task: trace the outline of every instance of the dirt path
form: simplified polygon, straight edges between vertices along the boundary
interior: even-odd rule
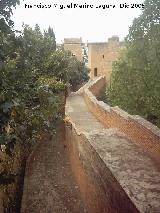
[[[24,191],[22,200],[22,204],[21,213],[82,213],[87,212],[81,199],[79,196],[79,191],[78,187],[75,182],[71,172],[70,165],[68,160],[65,146],[64,145],[63,138],[62,136],[58,139],[49,140],[45,140],[39,144],[36,150],[30,159],[29,168],[26,169],[26,172],[24,186]]]

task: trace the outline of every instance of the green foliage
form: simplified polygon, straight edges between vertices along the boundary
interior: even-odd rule
[[[78,86],[89,80],[89,79],[88,75],[89,71],[87,67],[85,67],[84,63],[79,61],[74,57],[71,57],[69,61],[69,65],[68,67],[69,73],[68,80],[71,85],[72,85],[72,89],[75,90],[77,89],[77,85]]]
[[[72,57],[70,53],[66,52],[62,49],[56,50],[56,44],[55,35],[53,30],[50,26],[47,31],[41,32],[40,28],[37,23],[34,29],[25,24],[23,27],[23,31],[16,35],[12,28],[13,23],[10,19],[12,12],[12,8],[19,4],[19,0],[14,0],[4,1],[6,0],[0,2],[0,13],[1,17],[0,22],[0,97],[0,144],[11,144],[16,141],[29,143],[35,141],[39,132],[43,129],[49,128],[53,129],[57,120],[62,118],[64,109],[64,97],[66,86],[70,83],[71,85],[80,83],[87,79],[87,74],[85,66]]]
[[[106,88],[103,88],[100,92],[97,98],[99,101],[102,101],[108,104],[109,104],[108,101],[108,97],[107,93]]]
[[[27,143],[36,141],[37,135],[41,129],[52,128],[52,129],[58,119],[62,118],[64,107],[64,96],[66,88],[66,84],[71,84],[71,86],[76,86],[87,79],[87,72],[83,63],[79,62],[68,53],[63,50],[56,50],[56,44],[53,29],[50,28],[42,33],[38,25],[35,26],[35,29],[30,28],[27,24],[23,26],[23,31],[17,38],[14,33],[8,34],[6,35],[9,37],[3,36],[2,43],[4,48],[1,56],[0,79],[0,132],[3,136],[0,143],[4,143],[8,144],[14,141],[22,141]]]
[[[12,26],[13,24],[13,23],[10,18],[11,16],[13,7],[15,8],[18,3],[19,5],[20,1],[18,0],[1,0],[0,3],[0,27],[1,25],[0,31],[2,32],[6,32],[4,31],[9,30],[9,27],[7,26]]]
[[[58,50],[52,54],[46,62],[45,67],[44,69],[51,73],[52,70],[53,75],[62,80],[66,83],[69,83],[71,86],[73,90],[77,88],[77,86],[81,84],[89,79],[88,74],[89,70],[85,67],[84,63],[79,61],[74,57],[72,55],[70,52],[60,49]]]
[[[50,36],[48,32],[46,32],[42,33],[38,25],[36,25],[34,30],[30,27],[28,25],[24,25],[23,27],[23,31],[21,37],[19,38],[21,42],[21,47],[19,51],[19,56],[17,59],[17,64],[18,68],[23,69],[33,70],[38,70],[38,72],[34,72],[38,74],[39,74],[40,70],[42,72],[44,72],[44,65],[45,61],[47,61],[51,54],[55,52],[56,48],[56,44],[55,39],[52,35]]]
[[[47,31],[42,32],[37,24],[34,29],[25,24],[23,27],[23,31],[16,35],[13,29],[13,23],[10,18],[12,12],[12,8],[16,6],[19,2],[19,0],[1,0],[0,3],[0,149],[1,157],[0,175],[2,176],[2,180],[12,177],[15,173],[19,175],[20,171],[26,158],[29,153],[30,146],[39,140],[42,132],[48,130],[51,135],[55,133],[55,129],[57,122],[63,118],[64,114],[64,109],[66,89],[66,85],[75,83],[78,84],[82,82],[86,79],[85,66],[77,61],[77,65],[73,64],[73,59],[70,54],[66,53],[63,49],[56,50],[56,44],[55,35],[52,28],[50,26]],[[8,188],[8,195],[12,191],[9,183],[9,188],[5,185],[4,192]],[[74,70],[74,74],[75,82],[71,79]],[[82,79],[80,79],[80,74],[76,72],[82,73]],[[12,200],[7,199],[7,203]],[[13,205],[15,209],[15,203]]]
[[[114,64],[111,79],[109,91],[109,98],[112,105],[117,105],[129,112],[135,114],[139,114],[146,118],[157,125],[160,126],[160,63],[160,20],[159,16],[160,12],[160,2],[155,0],[145,0],[145,9],[143,9],[142,14],[138,18],[134,20],[133,25],[130,27],[129,34],[126,39],[126,53],[122,55],[119,61]]]
[[[55,77],[51,78],[46,77],[48,76],[44,77],[44,76],[40,78],[39,77],[38,83],[40,88],[46,87],[44,88],[47,89],[51,89],[53,93],[54,92],[57,93],[62,90],[63,91],[64,91],[66,86],[63,81],[59,80],[58,82],[57,79]]]
[[[1,34],[3,51],[1,53],[0,82],[0,131],[1,135],[0,142],[2,144],[9,144],[14,141],[29,142],[35,141],[38,133],[41,129],[50,128],[56,119],[60,117],[62,113],[60,110],[63,104],[62,91],[64,95],[65,88],[65,84],[61,81],[55,79],[53,73],[44,70],[44,66],[45,62],[50,55],[55,52],[55,42],[54,38],[49,36],[48,31],[42,34],[37,24],[34,30],[28,26],[24,26],[23,33],[17,38],[13,32],[10,35],[8,32],[7,37]]]

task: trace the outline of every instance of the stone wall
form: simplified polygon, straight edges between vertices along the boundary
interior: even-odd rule
[[[87,206],[87,213],[105,213],[107,212],[112,213],[118,212],[127,213],[137,213],[139,212],[135,206],[112,173],[106,166],[106,165],[96,150],[94,146],[92,146],[93,139],[89,140],[87,134],[81,132],[77,129],[75,124],[70,120],[66,120],[66,145],[68,149],[68,153],[70,158],[71,167],[79,187],[80,193],[84,201]]]
[[[64,49],[67,51],[71,51],[74,57],[75,56],[79,61],[83,61],[82,46],[82,41],[80,37],[80,39],[76,38],[69,38],[67,39],[68,38],[64,39]]]
[[[107,213],[105,212],[113,213],[117,212],[121,213],[132,213],[136,212],[147,213],[159,213],[160,205],[160,173],[159,169],[160,155],[160,130],[155,126],[138,116],[132,116],[117,107],[111,107],[103,102],[97,100],[96,96],[99,92],[106,84],[106,77],[98,77],[93,80],[91,80],[77,92],[72,94],[67,100],[65,128],[66,130],[66,148],[67,146],[71,166],[80,191],[80,194],[88,208],[88,213]],[[89,111],[91,111],[104,127],[96,129],[97,123],[92,120],[91,129],[83,122],[87,123],[88,116],[93,116]],[[75,103],[78,97],[84,96],[85,102],[88,104],[89,112],[86,107],[81,111]],[[83,105],[79,102],[80,109]],[[85,104],[83,98],[80,100]],[[78,108],[74,110],[75,105]],[[79,113],[84,111],[84,114]]]
[[[87,89],[86,87],[83,91],[84,98],[87,105],[89,109],[104,126],[108,128],[118,128],[121,132],[125,133],[127,137],[137,144],[142,147],[147,154],[152,157],[159,166],[160,164],[160,129],[152,124],[141,117],[137,115],[131,115],[117,107],[111,107],[103,102],[102,101],[98,101],[95,96],[96,96],[101,89],[105,86],[105,81],[106,83],[105,77],[100,77],[93,81]]]
[[[121,42],[119,42],[119,38],[117,37],[113,37],[109,39],[108,38],[108,42],[88,43],[88,65],[91,70],[90,75],[91,79],[95,77],[95,69],[97,69],[97,76],[100,76],[105,75],[108,81],[110,80],[110,76],[112,71],[112,65],[113,61],[117,60],[119,56],[121,50],[124,49],[124,44]]]

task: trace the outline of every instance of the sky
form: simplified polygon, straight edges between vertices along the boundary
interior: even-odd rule
[[[22,23],[29,24],[32,28],[37,23],[43,31],[44,30],[51,26],[55,33],[57,43],[63,42],[64,38],[78,38],[82,37],[83,42],[103,42],[107,41],[110,36],[114,35],[118,35],[121,41],[128,33],[129,27],[132,23],[134,18],[138,17],[142,13],[140,8],[132,8],[133,4],[136,4],[140,7],[142,6],[143,0],[90,0],[70,0],[72,1],[66,0],[24,0],[17,7],[13,12],[12,20],[13,20],[15,25],[15,29],[22,30]],[[48,8],[41,8],[42,5]]]

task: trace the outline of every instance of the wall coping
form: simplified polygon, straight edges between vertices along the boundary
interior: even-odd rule
[[[148,154],[145,152],[144,147],[139,146],[127,137],[127,133],[123,132],[118,128],[107,128],[96,130],[92,130],[87,131],[87,129],[84,130],[79,128],[77,124],[75,114],[72,118],[72,111],[66,110],[66,127],[71,130],[67,131],[75,132],[77,138],[82,138],[87,141],[86,146],[91,146],[96,154],[97,155],[97,159],[101,159],[101,165],[105,165],[105,168],[110,170],[114,177],[125,192],[132,202],[140,212],[155,212],[155,210],[159,209],[159,205],[160,197],[158,193],[159,191],[159,179],[160,175],[159,170]],[[143,128],[147,129],[148,131],[152,132],[151,137],[155,139],[155,135],[159,137],[160,129],[154,125],[137,115],[131,115],[121,109],[117,106],[111,107],[102,101],[98,101],[95,95],[93,94],[96,90],[91,91],[92,88],[98,81],[105,80],[105,76],[101,76],[89,81],[89,82],[78,91],[74,93],[71,93],[71,96],[85,96],[93,105],[98,106],[105,111],[110,113],[115,112],[115,114],[121,117],[127,121],[132,121],[132,120],[142,126],[141,130],[143,134]],[[78,147],[79,157],[83,151],[79,145]],[[160,147],[157,145],[155,140],[155,147]],[[151,146],[154,141],[151,139]],[[102,81],[103,85],[105,84],[105,81]],[[98,87],[100,89],[101,84],[99,84]],[[158,137],[158,144],[160,139]],[[129,128],[133,128],[130,125]],[[76,140],[72,141],[76,143]],[[89,153],[87,151],[87,156]]]
[[[101,76],[94,79],[87,84],[86,87],[82,88],[83,89],[83,93],[87,94],[91,100],[91,101],[100,106],[103,110],[108,112],[112,111],[114,112],[126,120],[132,120],[136,122],[144,128],[145,128],[157,136],[160,137],[160,129],[155,125],[138,115],[132,115],[123,110],[117,106],[112,107],[102,101],[98,101],[97,99],[90,90],[96,83],[104,78],[105,80],[106,78],[105,76]]]
[[[81,131],[77,128],[75,123],[70,119],[68,114],[66,113],[67,118],[66,121],[66,126],[70,128],[72,132],[76,133],[77,137],[82,137],[87,140],[88,144],[94,149],[94,151],[101,160],[101,163],[104,164],[107,169],[109,169],[114,177],[120,185],[132,202],[140,212],[154,212],[154,210],[158,208],[160,196],[156,197],[156,190],[158,190],[159,172],[154,166],[153,162],[149,158],[147,155],[141,156],[143,152],[141,148],[132,143],[129,142],[124,133],[121,132],[116,128],[103,129],[99,131],[94,130],[90,132]],[[133,150],[132,156],[130,153],[121,156],[123,148],[125,147]],[[79,147],[78,153],[79,151],[79,156],[81,156],[83,150]],[[123,160],[129,157],[129,163]],[[150,167],[152,167],[153,177],[150,171]],[[144,170],[144,164],[148,168]],[[141,177],[143,177],[143,181],[139,181]],[[122,147],[118,148],[120,142]],[[145,197],[147,191],[147,198]],[[154,197],[154,202],[152,198],[152,197]]]

